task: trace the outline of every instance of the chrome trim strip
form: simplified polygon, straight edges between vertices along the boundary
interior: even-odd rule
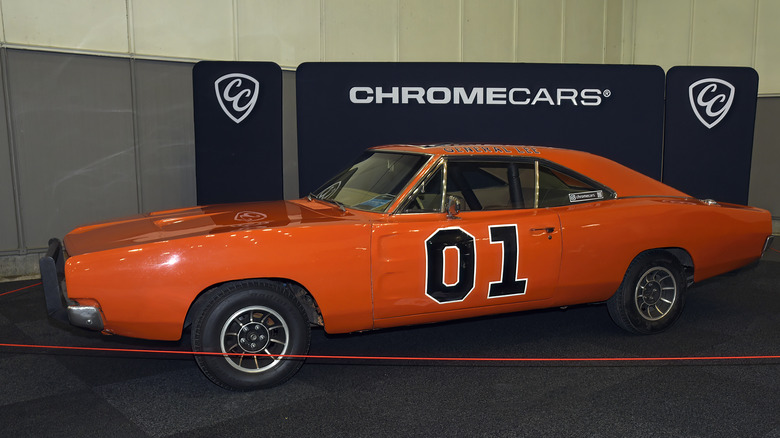
[[[765,242],[762,252],[762,258],[764,254],[768,249],[769,249],[773,241],[775,236],[773,235],[769,235],[771,236],[768,236]]]
[[[408,190],[409,186],[408,184],[399,194],[396,200],[387,211],[389,215],[404,214],[418,214],[416,213],[406,213],[402,211],[418,193],[423,184],[426,184],[431,178],[438,171],[439,167],[443,165],[444,159],[443,157],[439,157],[431,164],[427,172],[424,170],[429,166],[430,158],[410,180],[411,181],[420,177],[420,178],[416,185]],[[406,190],[407,193],[403,196],[402,196]],[[423,212],[427,214],[431,212]],[[424,172],[424,175],[420,175]],[[434,155],[429,156],[434,157]]]
[[[534,202],[534,208],[537,209],[539,205],[539,193],[540,189],[539,184],[540,175],[539,166],[539,160],[534,160],[535,181]]]

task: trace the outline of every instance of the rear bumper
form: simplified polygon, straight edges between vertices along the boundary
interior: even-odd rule
[[[89,306],[82,306],[68,298],[65,283],[64,267],[65,263],[65,254],[62,244],[59,239],[53,238],[49,240],[49,247],[46,254],[39,260],[39,267],[43,286],[47,312],[52,318],[80,327],[95,330],[103,330],[104,325],[100,311],[97,307]]]

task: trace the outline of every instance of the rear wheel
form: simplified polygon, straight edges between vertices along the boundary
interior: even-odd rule
[[[225,284],[215,289],[205,296],[206,302],[193,327],[192,336],[192,347],[195,352],[222,353],[217,355],[195,355],[196,362],[207,377],[220,386],[235,390],[248,390],[271,387],[282,383],[294,375],[303,363],[303,359],[286,357],[290,355],[305,355],[308,351],[310,339],[310,328],[300,304],[282,285],[275,282],[260,280],[252,280]]]
[[[658,333],[667,329],[678,319],[683,309],[686,284],[683,275],[682,268],[676,260],[667,254],[655,252],[649,252],[637,256],[631,263],[617,292],[608,300],[607,305],[610,315],[617,325],[630,332],[642,334]]]

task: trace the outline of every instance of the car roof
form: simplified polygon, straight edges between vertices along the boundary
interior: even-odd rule
[[[520,145],[477,143],[439,143],[435,144],[397,144],[378,146],[370,149],[415,153],[423,153],[432,155],[451,156],[481,156],[508,157],[533,156],[554,161],[563,159],[565,160],[582,159],[588,156],[602,158],[589,153],[575,150],[535,145]]]
[[[634,196],[665,196],[686,197],[690,196],[641,173],[606,158],[586,152],[568,149],[541,146],[474,143],[439,143],[418,145],[410,144],[397,144],[373,147],[372,150],[391,151],[410,153],[422,153],[436,156],[457,157],[524,157],[549,161],[570,169],[596,181],[615,191],[619,197]]]
[[[434,144],[393,144],[373,147],[372,149],[389,150],[407,152],[424,153],[435,155],[462,155],[466,154],[485,155],[501,155],[501,156],[526,154],[533,151],[533,147],[538,151],[556,148],[538,146],[518,145],[478,143],[436,143]]]

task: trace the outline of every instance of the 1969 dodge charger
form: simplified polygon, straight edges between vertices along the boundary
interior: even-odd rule
[[[311,326],[322,326],[328,333],[344,333],[534,309],[604,302],[615,324],[633,333],[648,334],[667,330],[682,313],[686,288],[699,281],[751,264],[761,257],[771,238],[771,216],[766,210],[706,200],[699,200],[609,160],[583,152],[531,146],[446,144],[425,146],[395,145],[370,148],[349,167],[307,197],[298,200],[206,206],[159,212],[80,227],[65,235],[64,244],[54,238],[40,265],[48,312],[74,325],[118,335],[157,340],[179,340],[189,328],[193,347],[196,360],[207,377],[225,388],[244,390],[273,386],[289,379],[300,367],[309,347]]]

